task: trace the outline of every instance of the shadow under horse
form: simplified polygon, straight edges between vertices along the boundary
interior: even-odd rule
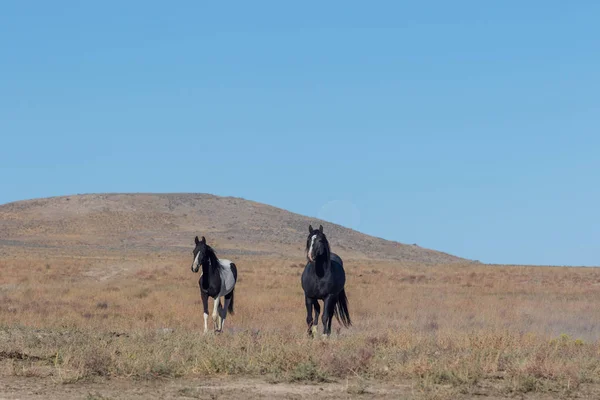
[[[346,279],[342,260],[338,255],[331,253],[329,243],[323,231],[322,225],[316,230],[309,226],[309,233],[306,245],[306,253],[308,261],[301,278],[302,287],[304,291],[307,314],[308,333],[310,337],[317,332],[317,325],[321,309],[318,300],[323,300],[323,312],[322,319],[324,336],[329,336],[331,332],[332,317],[335,316],[340,323],[346,327],[352,326],[348,308],[348,302],[344,288]],[[316,314],[313,320],[313,306]]]

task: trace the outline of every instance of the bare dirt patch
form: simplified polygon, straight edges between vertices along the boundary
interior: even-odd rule
[[[486,399],[490,400],[511,399],[521,399],[544,400],[570,398],[593,399],[600,395],[600,388],[596,386],[587,386],[575,396],[564,393],[548,393],[506,394],[498,393],[493,387],[481,388],[470,393],[462,393],[450,387],[439,387],[434,390],[424,390],[411,382],[391,383],[351,380],[336,383],[316,384],[270,383],[260,379],[251,379],[235,377],[185,379],[144,381],[125,379],[98,379],[94,382],[81,382],[73,384],[59,384],[47,378],[17,378],[13,377],[0,381],[0,400],[25,400],[58,399],[72,400],[169,399],[221,399],[244,400],[267,399],[352,399],[356,398],[381,399],[413,399],[417,400],[436,399]]]

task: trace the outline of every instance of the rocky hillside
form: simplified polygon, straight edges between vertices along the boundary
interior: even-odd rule
[[[370,236],[338,225],[292,213],[278,208],[238,198],[216,196],[205,194],[91,194],[22,201],[0,205],[0,248],[61,249],[67,252],[80,252],[93,253],[131,251],[163,252],[192,250],[193,239],[196,234],[202,235],[221,252],[251,254],[276,254],[293,257],[301,254],[305,244],[309,222],[315,226],[323,224],[333,250],[346,258],[373,258],[426,263],[452,263],[469,261],[458,257],[412,245],[407,245]]]

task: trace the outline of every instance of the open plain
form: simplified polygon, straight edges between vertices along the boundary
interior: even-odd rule
[[[308,224],[320,221],[244,200],[203,195],[85,195],[22,202],[0,205],[0,398],[14,399],[237,398],[407,398],[411,399],[482,398],[600,398],[600,308],[600,270],[589,268],[486,265],[415,246],[386,241],[323,222],[334,251],[344,258],[352,328],[344,329],[335,321],[330,339],[306,337],[304,298],[299,279],[306,261],[303,251]],[[194,234],[204,234],[219,256],[234,260],[240,273],[235,296],[235,315],[227,317],[224,333],[204,335],[197,274],[190,272]]]

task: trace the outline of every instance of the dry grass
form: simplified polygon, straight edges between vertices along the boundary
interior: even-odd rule
[[[336,329],[329,340],[305,338],[303,293],[299,281],[302,269],[297,260],[268,258],[234,257],[241,276],[236,289],[236,314],[227,318],[224,335],[202,335],[201,305],[197,287],[198,276],[190,273],[188,257],[156,255],[144,257],[94,259],[62,257],[33,259],[3,258],[0,263],[0,375],[49,376],[60,382],[71,382],[96,376],[116,376],[142,378],[232,374],[249,376],[266,375],[270,381],[307,381],[320,382],[350,378],[360,380],[412,380],[425,397],[436,398],[440,392],[473,393],[487,388],[506,393],[556,391],[566,394],[578,391],[582,384],[600,383],[600,344],[596,338],[599,327],[600,273],[597,269],[460,265],[431,267],[383,262],[347,262],[349,308],[355,325],[350,329]],[[357,384],[348,388],[350,394],[361,394],[366,386]]]

